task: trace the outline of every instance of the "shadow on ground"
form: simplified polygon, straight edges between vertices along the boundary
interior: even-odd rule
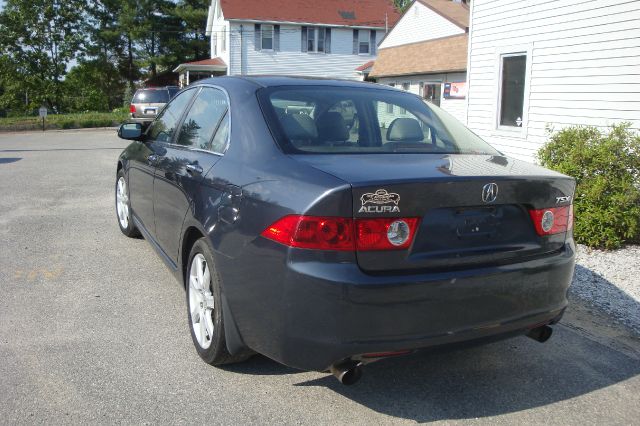
[[[462,349],[435,349],[419,352],[412,355],[389,359],[365,366],[362,380],[352,387],[341,385],[332,375],[297,383],[296,386],[318,386],[327,388],[368,408],[387,415],[423,422],[441,420],[470,419],[507,414],[560,402],[605,388],[640,375],[640,361],[593,340],[568,327],[556,325],[551,339],[543,345],[524,336],[485,345]],[[230,371],[241,374],[262,375],[301,374],[297,370],[281,365],[262,356],[257,356],[245,363],[226,367]],[[616,286],[600,277],[600,285]],[[629,299],[634,300],[622,292]]]
[[[23,158],[10,157],[8,158],[0,158],[0,164],[7,164],[16,162],[21,160]]]

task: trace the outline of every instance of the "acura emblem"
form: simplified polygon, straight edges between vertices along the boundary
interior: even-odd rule
[[[484,185],[484,186],[482,190],[482,198],[483,202],[487,203],[491,203],[495,201],[497,197],[498,193],[498,185],[495,183],[491,183]]]

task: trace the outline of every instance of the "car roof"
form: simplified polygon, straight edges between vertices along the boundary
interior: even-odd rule
[[[223,76],[210,78],[196,81],[193,85],[203,84],[226,85],[243,84],[241,83],[250,84],[264,88],[268,87],[289,86],[331,86],[361,88],[381,88],[391,90],[398,90],[386,85],[372,83],[359,81],[312,77],[287,76],[269,75],[253,75],[251,76]]]

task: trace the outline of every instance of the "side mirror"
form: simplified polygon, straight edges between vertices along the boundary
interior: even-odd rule
[[[118,132],[118,137],[128,140],[140,140],[142,135],[142,125],[139,123],[124,123],[119,127]]]

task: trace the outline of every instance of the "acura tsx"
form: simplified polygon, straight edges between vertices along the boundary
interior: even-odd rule
[[[204,361],[214,365],[241,361],[256,352],[297,369],[332,371],[344,384],[357,381],[364,363],[424,348],[464,342],[484,341],[525,334],[539,341],[547,340],[567,305],[566,294],[574,272],[575,244],[572,237],[574,179],[503,155],[438,107],[424,102],[420,97],[393,88],[368,83],[284,77],[221,77],[199,81],[176,94],[144,132],[139,122],[122,124],[118,136],[133,141],[118,158],[115,191],[117,218],[122,233],[131,237],[143,234],[185,288],[188,324],[195,348]]]

